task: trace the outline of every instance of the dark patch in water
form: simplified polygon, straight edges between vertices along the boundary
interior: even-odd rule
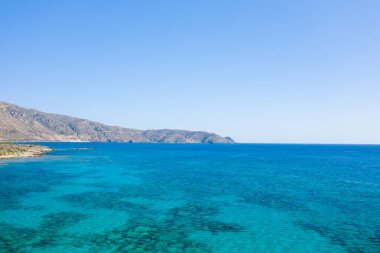
[[[26,248],[42,248],[70,244],[73,237],[63,232],[64,229],[75,224],[86,217],[84,214],[75,212],[60,212],[58,213],[54,213],[44,216],[41,223],[38,228],[34,228],[20,227],[4,223],[0,223],[0,252],[24,252]]]
[[[217,208],[213,207],[196,205],[192,204],[188,204],[182,207],[172,209],[168,214],[168,218],[164,222],[173,226],[177,229],[184,228],[190,231],[198,230],[202,231],[206,231],[210,232],[214,234],[218,233],[233,232],[240,232],[244,231],[244,227],[238,224],[234,223],[226,223],[210,219],[214,216],[219,212]]]
[[[58,212],[60,213],[55,213],[49,214],[43,217],[43,220],[40,226],[41,228],[42,229],[47,230],[51,230],[62,229],[71,226],[75,224],[86,217],[84,214],[76,212]]]
[[[211,252],[206,243],[193,240],[190,239],[190,235],[195,231],[206,231],[213,234],[237,232],[244,232],[244,227],[238,224],[232,223],[227,223],[211,219],[220,212],[216,206],[202,204],[191,202],[181,207],[169,209],[166,213],[162,213],[165,218],[158,220],[154,219],[155,215],[155,211],[149,210],[149,206],[136,204],[120,199],[131,195],[135,195],[132,189],[137,187],[129,187],[127,192],[125,187],[123,191],[117,192],[98,191],[75,194],[70,194],[62,197],[61,199],[75,206],[95,208],[102,208],[120,211],[127,211],[131,217],[130,221],[123,226],[116,228],[109,232],[87,235],[78,241],[85,241],[98,247],[105,250],[114,249],[119,252],[207,252]],[[145,195],[145,191],[142,195],[140,191],[140,197]]]
[[[213,251],[206,244],[208,243],[190,239],[191,232],[197,231],[207,231],[211,233],[241,232],[245,229],[237,224],[227,223],[211,220],[210,218],[219,212],[215,207],[202,206],[194,204],[188,204],[182,207],[170,209],[165,219],[159,221],[155,219],[136,213],[128,224],[105,233],[88,235],[83,239],[105,250],[113,248],[118,252],[200,252],[209,253]]]
[[[376,245],[379,245],[379,249],[380,247],[380,228],[378,228],[374,233],[373,237],[370,237],[369,240]]]
[[[308,210],[304,205],[295,199],[285,195],[275,193],[263,192],[255,192],[245,191],[240,194],[242,200],[246,203],[251,204],[255,204],[271,208],[290,211],[304,211]]]
[[[334,244],[341,246],[347,250],[347,252],[353,253],[358,252],[371,252],[367,245],[363,245],[359,244],[354,241],[348,239],[349,235],[356,234],[355,238],[359,240],[360,239],[364,240],[366,238],[359,238],[362,237],[362,233],[353,231],[350,231],[348,235],[343,229],[333,229],[329,227],[315,224],[313,223],[302,221],[297,221],[293,223],[303,229],[304,229],[313,231],[317,233],[321,236],[330,240]],[[372,242],[380,248],[380,241],[375,240]]]
[[[104,250],[114,248],[116,252],[132,252],[130,253],[139,252],[191,252],[208,253],[213,252],[208,248],[207,244],[194,240],[189,239],[188,234],[183,230],[179,229],[176,230],[164,223],[159,223],[152,219],[143,218],[139,219],[134,219],[126,225],[106,233],[89,235],[86,239],[91,243]]]
[[[64,212],[54,213],[44,216],[39,228],[33,229],[13,226],[8,224],[0,224],[0,246],[3,251],[0,252],[21,252],[29,248],[44,250],[50,248],[59,246],[78,247],[76,248],[89,247],[104,252],[185,252],[212,253],[206,242],[195,240],[190,238],[191,233],[195,231],[207,231],[213,234],[229,232],[241,232],[245,229],[238,224],[226,223],[210,219],[218,213],[218,209],[211,206],[204,206],[193,203],[189,203],[183,207],[170,209],[163,220],[158,220],[150,217],[145,213],[133,212],[132,217],[128,223],[124,225],[103,233],[71,234],[65,232],[65,228],[67,228],[86,218],[85,214],[74,212]],[[107,199],[113,198],[111,194],[103,194],[99,196],[108,196]],[[97,204],[94,206],[98,206],[99,202],[95,201]]]
[[[34,239],[33,247],[39,248],[57,246],[61,245],[62,241],[64,242],[66,240],[62,238],[67,236],[67,240],[68,239],[72,238],[67,234],[61,231],[71,226],[86,218],[86,215],[76,212],[57,212],[59,213],[54,213],[44,216],[38,230],[36,232],[40,235]]]
[[[75,206],[84,207],[96,208],[101,208],[113,210],[126,211],[132,211],[137,212],[146,210],[146,206],[142,205],[135,204],[128,201],[120,200],[121,196],[115,192],[101,191],[90,191],[92,192],[87,192],[75,194],[69,194],[62,197],[60,199],[65,201]]]
[[[18,227],[8,224],[4,223],[0,223],[0,251],[1,253],[10,252],[19,252],[21,251],[17,251],[22,248],[26,243],[31,241],[35,236],[36,235],[36,231],[37,230],[23,227]]]
[[[72,174],[60,173],[45,169],[34,168],[26,169],[28,170],[16,168],[9,169],[0,171],[0,210],[8,210],[21,208],[19,201],[23,197],[27,194],[34,192],[46,192],[50,191],[53,186],[64,184],[69,184],[69,181],[76,177]]]
[[[173,229],[185,229],[189,231],[199,230],[203,231],[207,231],[213,233],[213,234],[231,232],[240,232],[244,231],[243,226],[233,223],[227,223],[219,221],[213,220],[212,221],[211,217],[217,214],[218,210],[216,208],[199,206],[195,205],[187,205],[180,208],[175,208],[170,211],[167,218],[164,222],[169,225],[173,227]]]

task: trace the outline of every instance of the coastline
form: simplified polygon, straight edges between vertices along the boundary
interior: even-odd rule
[[[51,152],[53,150],[45,146],[30,144],[16,144],[4,143],[0,143],[0,159],[7,159],[23,157],[35,157],[43,155]]]

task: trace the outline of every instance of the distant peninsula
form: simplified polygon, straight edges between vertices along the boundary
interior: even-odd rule
[[[141,130],[107,125],[89,120],[56,114],[46,113],[33,109],[28,109],[12,104],[0,102],[0,141],[33,142],[124,142],[169,143],[207,143],[211,144],[218,143],[234,143],[233,139],[229,137],[222,137],[214,133],[210,133],[202,131],[172,130],[168,129],[152,130]]]
[[[48,153],[52,151],[50,148],[43,146],[39,145],[23,144],[0,143],[0,159],[5,159],[19,157],[33,157],[42,155]]]

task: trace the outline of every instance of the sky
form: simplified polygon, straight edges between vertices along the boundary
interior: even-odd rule
[[[280,0],[276,1],[212,0],[129,0],[64,0],[60,1],[40,0],[0,0],[0,101],[7,102],[44,111],[74,116],[119,126],[142,129],[160,129],[165,128],[209,131],[231,137],[240,142],[271,143],[380,143],[380,1],[376,0]]]

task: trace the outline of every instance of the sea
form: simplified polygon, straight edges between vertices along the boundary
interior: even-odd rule
[[[53,253],[100,252],[227,253],[276,252],[283,253],[326,252],[330,253],[347,252],[380,253],[380,145],[303,145],[269,144],[159,144],[117,143],[42,143],[54,149],[52,153],[37,158],[19,158],[0,161],[0,252]]]

